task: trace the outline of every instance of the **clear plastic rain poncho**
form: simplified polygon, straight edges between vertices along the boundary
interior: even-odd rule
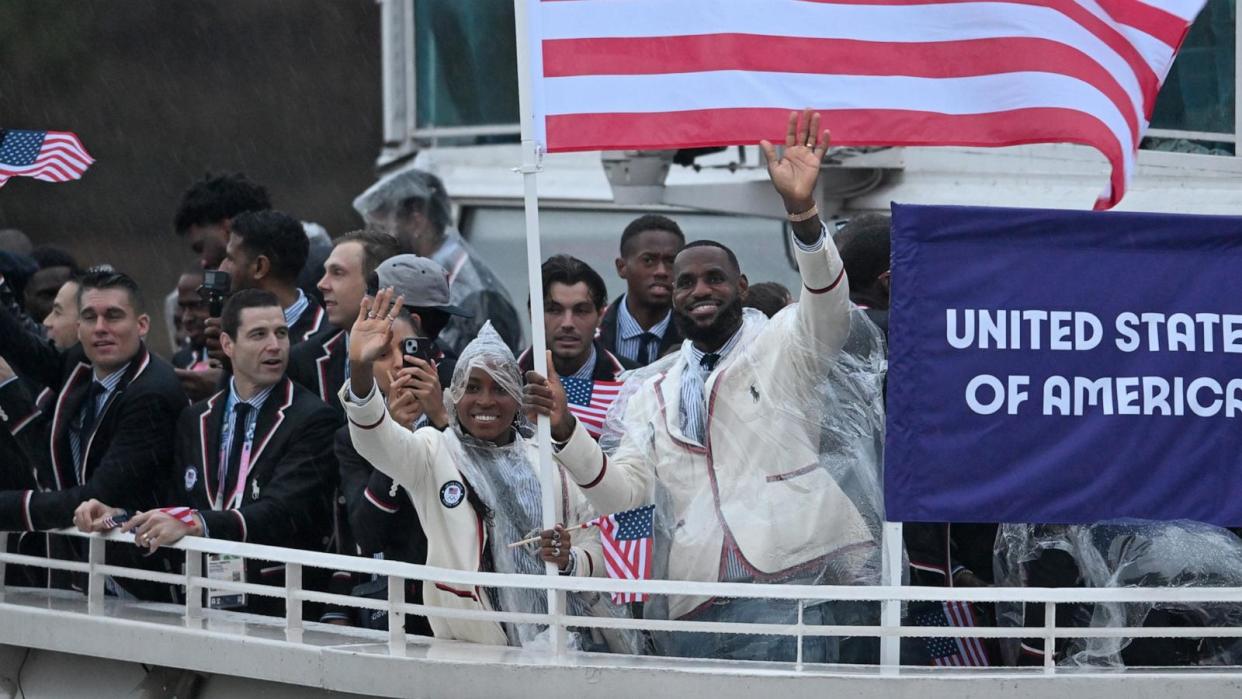
[[[1194,521],[1159,522],[1140,520],[1123,520],[1086,525],[1003,524],[997,537],[995,562],[996,584],[1007,586],[1050,583],[1032,578],[1047,578],[1060,584],[1100,588],[1127,587],[1242,587],[1242,540],[1227,530]],[[1234,665],[1242,663],[1242,639],[1161,639],[1093,638],[1069,640],[1062,664],[1071,666]],[[1242,626],[1242,605],[1218,603],[1101,603],[1097,604],[1063,605],[1069,614],[1058,614],[1058,623],[1090,628],[1132,626]],[[998,603],[998,623],[1005,626],[1022,626],[1028,611],[1019,603]],[[1031,621],[1042,628],[1042,613]]]
[[[884,336],[861,310],[851,310],[849,336],[840,352],[821,347],[798,323],[795,304],[769,320],[753,309],[745,310],[741,340],[712,373],[705,387],[710,414],[704,446],[687,441],[678,426],[679,389],[673,386],[687,359],[679,352],[633,373],[610,411],[601,445],[612,461],[637,462],[654,473],[651,501],[657,503],[653,577],[664,579],[841,585],[880,583],[883,510],[881,479],[884,413],[883,380],[887,365]],[[655,596],[644,607],[645,618],[695,618],[711,606],[704,597]],[[867,605],[829,604],[819,606],[818,623],[873,623],[879,615]],[[746,604],[745,621],[796,623],[798,605],[771,601]],[[731,646],[715,656],[768,658],[773,638],[753,637],[712,640]],[[657,637],[657,652],[682,655],[676,647],[661,648]],[[838,659],[830,647],[826,660]]]
[[[401,232],[400,221],[410,213],[408,207],[415,204],[429,220],[446,222],[444,243],[430,257],[449,272],[450,302],[473,315],[469,318],[455,316],[439,335],[438,341],[459,355],[471,340],[477,336],[484,322],[490,320],[509,348],[515,350],[523,345],[523,327],[508,291],[492,271],[452,225],[451,203],[442,181],[433,174],[416,168],[408,168],[385,176],[356,198],[352,205],[368,224],[384,230],[406,242]]]
[[[454,455],[456,465],[488,512],[487,521],[488,556],[496,573],[545,575],[545,566],[535,546],[509,548],[508,543],[524,539],[542,530],[542,505],[536,444],[529,439],[533,429],[522,413],[522,383],[516,358],[488,322],[460,356],[445,396],[451,424],[459,439]],[[475,368],[485,371],[519,406],[514,425],[515,434],[512,442],[503,446],[474,438],[462,430],[455,407],[465,393],[470,374]],[[504,587],[486,589],[493,607],[505,611],[543,614],[547,612],[547,595],[541,590]],[[568,612],[575,615],[623,615],[625,610],[613,606],[599,595],[571,593],[567,595]],[[544,642],[546,627],[526,624],[503,624],[510,645],[527,646]],[[595,517],[582,497],[570,497],[565,515],[573,525]],[[608,634],[608,645],[617,651],[634,652],[636,645],[631,637]],[[579,649],[598,648],[589,634],[574,634],[570,641]],[[574,537],[573,545],[579,545],[595,532],[588,530]]]

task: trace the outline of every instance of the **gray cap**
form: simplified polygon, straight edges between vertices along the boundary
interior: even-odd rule
[[[443,267],[431,259],[412,254],[401,254],[385,260],[376,270],[379,288],[393,287],[396,294],[404,297],[404,305],[438,309],[450,314],[469,318],[471,314],[451,304],[447,271]]]

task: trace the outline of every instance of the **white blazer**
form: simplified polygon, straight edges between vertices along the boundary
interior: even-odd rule
[[[685,361],[675,360],[669,369],[647,378],[625,407],[623,436],[615,453],[607,458],[581,425],[556,455],[600,513],[611,513],[653,502],[658,485],[662,500],[672,506],[667,578],[712,582],[724,579],[726,546],[738,553],[750,579],[778,581],[876,545],[861,513],[820,462],[823,410],[848,409],[828,404],[819,385],[851,330],[848,286],[840,256],[827,235],[821,248],[812,253],[795,246],[803,286],[799,302],[766,321],[746,318],[739,343],[705,381],[708,412],[705,445],[683,434],[680,423],[681,385]],[[684,616],[709,600],[698,596],[669,598],[670,618]]]

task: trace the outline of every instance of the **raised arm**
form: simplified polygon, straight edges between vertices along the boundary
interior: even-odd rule
[[[841,349],[850,329],[848,283],[840,256],[818,213],[815,197],[821,164],[829,144],[829,131],[819,131],[820,115],[805,109],[801,116],[796,112],[790,113],[783,153],[778,156],[775,146],[767,140],[760,142],[773,186],[782,199],[793,229],[797,261],[802,282],[797,313],[797,324],[813,340],[815,353],[831,353]]]
[[[392,323],[403,302],[403,297],[393,298],[393,289],[380,290],[375,299],[365,298],[352,328],[349,354],[350,381],[341,388],[339,397],[346,410],[352,444],[359,455],[378,469],[413,492],[423,485],[442,435],[434,429],[411,432],[391,419],[374,380],[372,363],[391,343]]]

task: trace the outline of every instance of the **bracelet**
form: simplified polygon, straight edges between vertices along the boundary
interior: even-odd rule
[[[788,220],[792,222],[800,222],[808,220],[818,215],[817,205],[813,204],[811,208],[803,212],[795,214],[791,213],[788,214]]]
[[[576,571],[576,557],[573,553],[573,550],[571,546],[568,567],[564,570],[558,570],[558,573],[563,576],[573,576]]]

